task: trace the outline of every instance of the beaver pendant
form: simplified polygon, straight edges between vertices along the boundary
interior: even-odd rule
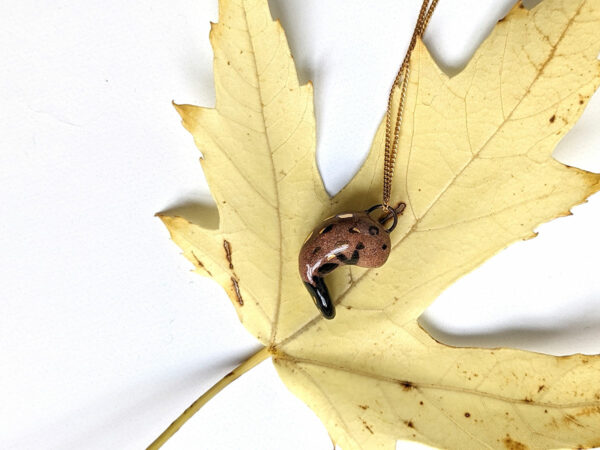
[[[299,267],[300,275],[305,285],[312,296],[317,307],[326,319],[331,319],[335,317],[335,307],[331,299],[323,277],[341,265],[354,265],[371,268],[382,266],[389,257],[391,246],[389,233],[394,229],[397,223],[397,212],[390,208],[390,212],[393,217],[393,224],[387,229],[378,221],[371,218],[369,214],[382,205],[375,205],[367,210],[358,212],[341,213],[327,219],[311,232],[300,250],[299,259]]]

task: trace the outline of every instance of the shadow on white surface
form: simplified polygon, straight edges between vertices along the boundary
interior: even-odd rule
[[[20,439],[8,443],[8,448],[44,448],[42,443],[46,442],[49,435],[56,434],[56,430],[72,430],[66,433],[60,433],[61,438],[52,442],[52,448],[76,449],[89,448],[92,441],[95,448],[117,448],[121,444],[113,440],[113,436],[136,434],[131,443],[138,442],[130,448],[141,448],[142,443],[149,444],[191,403],[211,386],[255,351],[250,352],[239,352],[235,355],[224,355],[220,358],[214,358],[196,361],[187,368],[174,367],[166,368],[162,376],[146,377],[141,376],[136,380],[127,380],[116,392],[104,394],[101,398],[91,398],[82,403],[82,407],[65,413],[50,424]],[[185,407],[177,409],[177,414],[170,416],[164,416],[158,421],[165,404],[172,404],[178,402],[188,403]],[[147,422],[145,438],[135,430],[142,428],[139,424]]]
[[[585,298],[578,301],[565,301],[563,313],[559,312],[560,318],[554,315],[546,320],[536,320],[532,318],[522,321],[530,323],[513,326],[498,326],[482,332],[476,332],[471,330],[464,332],[457,332],[449,331],[444,325],[425,315],[419,320],[419,324],[436,340],[448,345],[458,347],[478,347],[491,348],[506,347],[532,351],[555,355],[567,355],[576,353],[593,354],[600,354],[600,307],[591,305],[600,305],[600,300],[596,298]]]

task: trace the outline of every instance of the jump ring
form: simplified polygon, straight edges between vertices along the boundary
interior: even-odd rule
[[[391,226],[387,229],[385,230],[387,233],[391,233],[396,227],[398,223],[398,217],[397,213],[394,208],[389,208],[388,211],[392,213],[393,217],[393,222]],[[379,208],[383,208],[383,204],[377,204],[364,211],[368,214]]]

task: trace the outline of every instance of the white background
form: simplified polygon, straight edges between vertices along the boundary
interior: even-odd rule
[[[191,137],[184,131],[170,101],[213,106],[212,55],[208,40],[209,21],[217,21],[217,0],[137,1],[6,1],[0,7],[0,308],[0,449],[141,449],[151,442],[188,404],[257,348],[255,340],[240,326],[228,299],[214,282],[194,275],[154,213],[177,206],[184,209],[211,202]],[[539,238],[512,246],[446,291],[421,321],[438,338],[457,345],[511,346],[560,354],[576,352],[600,353],[600,279],[598,275],[600,195],[574,210],[575,215],[541,226]],[[271,0],[272,11],[285,26],[302,82],[314,80],[318,126],[318,164],[331,194],[340,189],[361,164],[385,108],[387,92],[407,44],[418,8],[418,0],[365,2],[360,0]],[[283,387],[269,361],[264,363],[223,391],[174,437],[165,449],[330,449],[332,443],[315,415]],[[451,74],[461,69],[484,36],[509,7],[511,1],[441,0],[425,40],[442,67]],[[579,122],[554,154],[565,163],[600,172],[600,95],[595,96]]]

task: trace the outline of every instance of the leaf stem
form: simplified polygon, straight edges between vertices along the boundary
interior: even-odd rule
[[[182,426],[212,398],[232,382],[270,356],[269,347],[264,347],[251,356],[232,371],[226,375],[195,401],[176,419],[163,432],[160,436],[147,447],[147,450],[156,450],[162,447]]]

